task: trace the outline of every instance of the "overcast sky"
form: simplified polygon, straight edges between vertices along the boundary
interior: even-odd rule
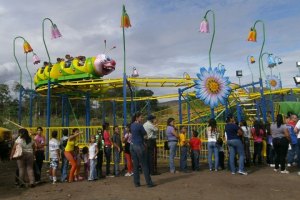
[[[127,74],[131,74],[133,66],[137,68],[141,77],[182,77],[184,72],[189,73],[194,78],[201,67],[209,65],[208,54],[212,33],[199,33],[199,26],[207,10],[211,9],[215,11],[216,33],[211,55],[213,67],[222,62],[227,70],[225,75],[230,77],[231,82],[238,82],[234,72],[239,69],[243,71],[244,76],[241,80],[242,83],[250,83],[251,77],[246,61],[247,55],[253,55],[257,61],[262,43],[262,25],[257,23],[257,43],[247,42],[247,36],[250,28],[257,19],[265,21],[266,39],[264,52],[270,52],[282,59],[283,64],[276,67],[273,74],[277,75],[281,73],[283,87],[295,87],[293,76],[299,72],[296,66],[296,61],[300,61],[300,41],[299,37],[300,29],[300,0],[294,0],[141,0],[132,0],[128,1],[120,0],[26,0],[6,1],[2,0],[0,6],[0,83],[11,83],[19,80],[19,70],[13,56],[13,41],[16,36],[22,36],[29,42],[34,50],[42,60],[48,60],[42,39],[42,22],[45,17],[51,18],[58,27],[63,37],[55,40],[51,40],[50,23],[45,21],[45,38],[52,61],[69,54],[76,56],[80,55],[93,56],[103,52],[104,46],[103,40],[107,40],[107,47],[116,46],[117,48],[108,54],[117,61],[116,71],[106,77],[109,78],[121,77],[123,72],[122,30],[120,26],[120,18],[122,11],[122,4],[126,4],[126,9],[131,21],[132,27],[126,30],[126,44]],[[31,84],[25,69],[25,57],[22,46],[22,40],[16,40],[16,54],[24,73],[23,82],[26,88]],[[28,65],[33,76],[39,66],[33,66],[32,57],[29,53]],[[258,61],[252,67],[254,78],[258,80],[259,72]],[[178,90],[157,90],[156,94],[167,93],[173,93]],[[209,13],[208,18],[212,31],[212,17]],[[263,65],[267,66],[266,58]],[[268,74],[269,69],[265,69]]]

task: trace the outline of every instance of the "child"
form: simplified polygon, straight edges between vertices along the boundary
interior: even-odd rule
[[[181,126],[180,129],[181,133],[180,131],[179,137],[180,153],[180,169],[182,172],[186,172],[187,170],[187,161],[188,145],[188,141],[186,139],[186,128],[185,126]]]
[[[198,132],[195,130],[192,131],[193,136],[190,140],[189,145],[190,143],[191,152],[192,166],[192,170],[194,171],[198,171],[200,170],[199,163],[200,151],[201,145],[201,141],[198,137]]]
[[[112,139],[113,144],[114,160],[114,174],[115,176],[119,176],[119,169],[120,157],[122,150],[122,144],[120,135],[118,126],[114,126],[113,131],[114,129],[114,133]]]
[[[219,137],[217,141],[217,143],[219,151],[219,169],[220,167],[223,171],[225,169],[224,164],[224,152],[223,141],[221,137]]]
[[[97,180],[96,166],[97,162],[98,147],[96,142],[96,138],[93,134],[90,139],[89,150],[89,159],[90,169],[89,176],[88,180],[90,181]]]
[[[126,172],[125,176],[132,176],[133,174],[133,167],[132,160],[130,152],[130,148],[131,138],[130,125],[127,125],[125,131],[126,133],[124,137],[123,138],[123,142],[125,143],[125,147],[124,151],[126,159],[127,165],[127,174]]]
[[[82,155],[84,163],[84,175],[87,180],[89,176],[89,167],[90,169],[89,162],[89,156],[88,151],[89,153],[89,148],[85,146],[86,147],[83,147],[82,151]]]
[[[75,176],[74,180],[76,181],[83,180],[83,176],[82,178],[80,175],[81,162],[82,158],[80,152],[80,150],[78,146],[75,146],[74,149],[74,159],[76,162],[76,167]]]
[[[49,174],[50,176],[50,180],[54,182],[53,183],[54,185],[57,181],[56,172],[57,167],[58,169],[59,159],[60,161],[60,156],[59,141],[57,139],[57,135],[58,135],[57,131],[53,131],[52,134],[52,138],[49,142],[49,148],[50,166]]]
[[[97,162],[96,168],[98,179],[106,177],[104,175],[103,177],[102,168],[103,161],[104,147],[104,143],[102,129],[98,129],[97,131],[96,138],[96,142],[98,147]]]

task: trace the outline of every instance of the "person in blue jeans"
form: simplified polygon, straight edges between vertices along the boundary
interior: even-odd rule
[[[132,121],[130,127],[132,138],[130,147],[130,151],[132,158],[133,162],[134,176],[133,174],[134,180],[134,184],[137,188],[141,186],[140,182],[140,178],[139,167],[141,165],[145,179],[146,183],[148,187],[153,187],[155,186],[152,181],[149,170],[148,160],[144,138],[147,134],[147,133],[144,128],[142,122],[143,117],[141,113],[137,112],[132,118]]]
[[[119,176],[120,170],[119,172],[120,156],[123,149],[122,146],[122,141],[120,135],[120,131],[118,126],[114,126],[113,130],[114,132],[112,138],[113,145],[114,159],[114,174],[115,176]]]
[[[181,126],[180,129],[179,139],[180,151],[180,170],[183,172],[187,172],[187,160],[188,148],[188,144],[189,144],[187,139],[186,138],[186,130],[187,130],[185,126]]]
[[[175,119],[173,118],[169,118],[167,121],[166,135],[167,137],[169,149],[169,161],[170,173],[176,173],[175,167],[174,160],[176,153],[177,145],[179,136],[177,132],[177,130],[174,125],[175,121]]]
[[[219,161],[219,149],[217,144],[217,140],[219,136],[219,134],[217,128],[217,123],[215,119],[213,118],[211,118],[208,123],[208,128],[207,126],[206,132],[208,143],[207,142],[208,154],[208,158],[209,170],[212,171],[218,171]],[[214,153],[214,170],[213,167],[212,156]]]
[[[243,131],[242,130],[235,122],[233,115],[229,115],[226,121],[225,130],[227,138],[227,142],[229,149],[229,155],[230,153],[229,161],[231,173],[234,174],[236,173],[235,160],[236,153],[238,154],[239,160],[239,168],[238,173],[242,175],[247,175],[247,172],[245,172],[244,167],[244,147],[241,140],[239,136],[243,135]]]
[[[62,132],[63,137],[61,138],[60,142],[61,158],[62,163],[61,168],[61,182],[65,182],[67,181],[68,171],[67,172],[68,168],[69,161],[65,158],[64,154],[64,150],[67,144],[68,138],[68,129],[63,129]]]

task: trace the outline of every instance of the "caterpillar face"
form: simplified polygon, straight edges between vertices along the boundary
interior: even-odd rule
[[[111,59],[111,58],[104,54],[99,54],[96,58],[94,62],[94,65],[95,73],[100,76],[102,75],[102,76],[110,74],[111,72],[115,70],[115,66],[116,64],[115,60]]]

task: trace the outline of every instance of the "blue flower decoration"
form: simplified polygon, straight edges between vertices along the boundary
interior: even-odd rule
[[[197,78],[198,76],[199,80],[194,80],[195,83],[196,97],[204,101],[205,104],[211,106],[209,107],[214,108],[218,106],[218,102],[219,102],[224,105],[231,91],[231,89],[229,85],[230,84],[229,77],[224,77],[225,71],[226,71],[224,67],[215,67],[213,70],[210,66],[207,71],[206,67],[202,67],[201,69],[200,67],[200,73],[197,73]]]
[[[267,75],[266,78],[265,83],[266,81],[266,87],[269,89],[275,90],[281,88],[281,82],[279,78],[277,77],[279,76],[271,75],[273,76]]]

